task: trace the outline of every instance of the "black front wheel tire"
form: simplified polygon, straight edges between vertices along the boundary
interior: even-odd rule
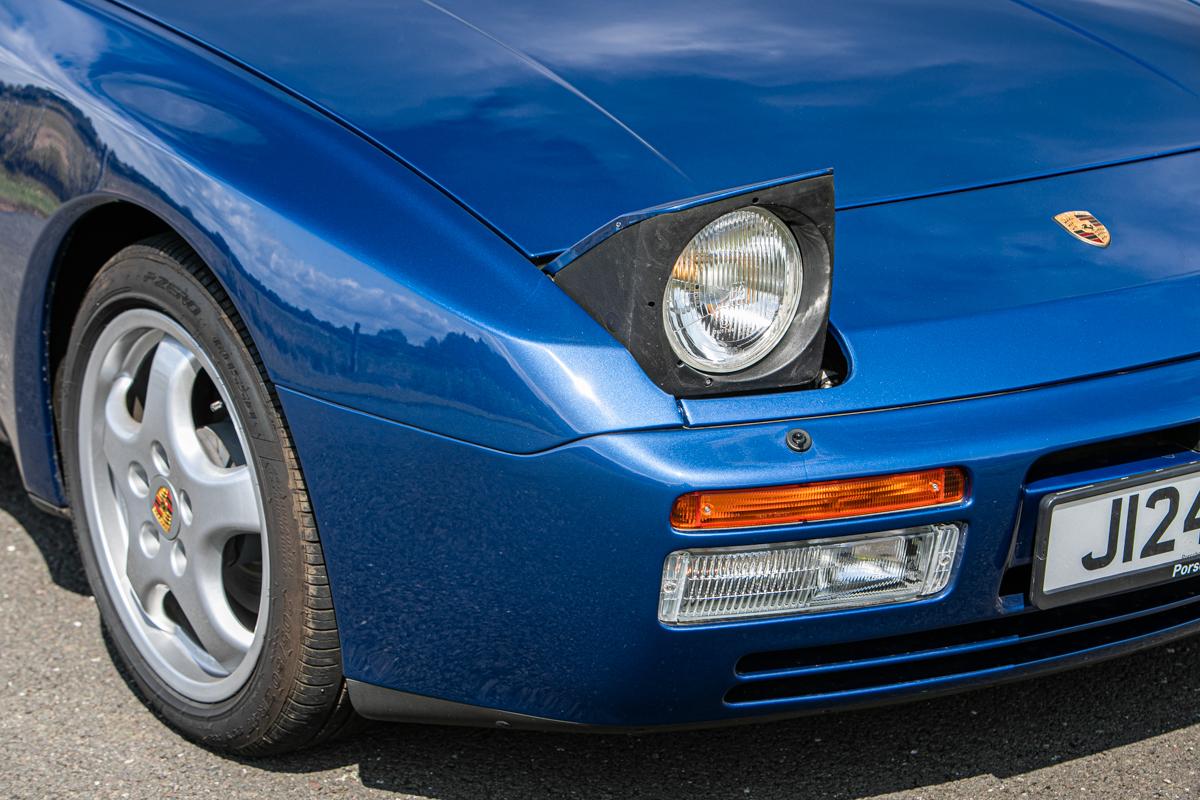
[[[64,473],[84,566],[114,649],[147,704],[170,724],[205,747],[249,755],[287,751],[319,742],[343,730],[356,719],[347,698],[335,617],[321,546],[301,470],[277,401],[247,333],[227,296],[193,251],[174,236],[162,235],[121,250],[97,273],[82,302],[56,382],[56,407]]]

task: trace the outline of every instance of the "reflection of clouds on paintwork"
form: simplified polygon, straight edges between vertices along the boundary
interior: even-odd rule
[[[1088,0],[1088,2],[1072,2],[1064,5],[1076,9],[1084,14],[1094,14],[1094,11],[1089,12],[1089,7],[1102,7],[1126,12],[1144,18],[1156,18],[1164,23],[1191,26],[1196,26],[1197,12],[1195,0],[1176,0],[1172,2],[1148,3],[1143,0]]]
[[[680,74],[749,81],[762,85],[808,81],[836,73],[843,78],[926,68],[945,63],[965,63],[986,58],[979,49],[1002,50],[1006,43],[966,40],[958,47],[926,26],[906,25],[903,18],[851,3],[798,15],[765,5],[713,3],[700,8],[676,3],[632,3],[574,8],[569,16],[539,13],[535,3],[490,4],[486,7],[449,0],[448,4],[493,35],[558,69],[597,71],[591,78],[617,80],[628,73]],[[941,5],[947,13],[961,6],[948,1],[923,3],[922,16],[936,19]],[[986,24],[987,9],[979,9],[980,24]],[[937,38],[937,47],[929,46],[931,37]]]
[[[220,231],[227,245],[235,249],[237,258],[251,275],[278,295],[284,302],[334,325],[352,328],[358,323],[365,334],[385,329],[400,330],[410,342],[422,342],[430,338],[441,339],[453,331],[450,318],[432,311],[433,306],[418,298],[367,282],[381,280],[379,273],[364,266],[300,227],[291,227],[286,231],[275,231],[279,218],[260,210],[260,206],[216,182],[196,176],[197,186],[188,195],[196,201],[190,209],[199,223],[210,230]],[[305,258],[296,253],[301,248],[308,254]],[[356,272],[360,277],[343,277]]]
[[[549,13],[535,2],[480,5],[450,1],[438,4],[512,49],[531,56],[552,69],[597,71],[593,79],[653,71],[656,75],[689,74],[772,85],[828,75],[832,65],[845,76],[891,72],[900,65],[914,70],[951,60],[968,61],[977,56],[978,40],[954,49],[952,42],[939,41],[938,47],[918,46],[929,38],[928,30],[900,24],[890,15],[854,10],[854,3],[804,17],[775,8],[746,4],[609,4],[573,7],[569,15]],[[390,118],[401,110],[436,117],[447,96],[485,97],[531,80],[531,68],[501,48],[467,46],[474,35],[461,22],[425,6],[380,2],[377,10],[361,9],[374,20],[369,27],[329,18],[327,2],[279,2],[269,11],[276,23],[262,35],[255,61],[286,49],[293,33],[312,26],[317,18],[330,34],[320,50],[305,52],[305,92],[319,101],[340,104],[348,99],[388,97],[387,104],[365,103],[352,110],[360,119]],[[349,71],[343,68],[350,53],[371,53],[373,69]],[[200,4],[183,12],[185,20],[203,22],[221,11]],[[454,52],[454,58],[429,58],[429,52]],[[445,110],[457,112],[458,102],[449,101]],[[404,42],[420,42],[420,47],[403,47]],[[506,107],[497,113],[520,114]]]
[[[146,75],[106,77],[99,84],[101,91],[108,95],[130,116],[143,120],[168,136],[199,134],[206,137],[219,139],[232,145],[260,145],[265,143],[265,137],[248,121],[237,117],[215,105],[221,99],[210,97],[199,97],[192,87]]]
[[[108,35],[99,24],[79,16],[65,14],[66,6],[50,3],[36,7],[31,18],[17,18],[0,7],[0,64],[10,69],[8,80],[23,84],[22,75],[52,89],[74,105],[85,105],[83,87],[94,89],[98,99],[109,99],[133,118],[145,120],[156,127],[227,139],[236,139],[238,143],[258,143],[263,139],[248,139],[254,128],[217,107],[222,98],[198,98],[191,87],[144,74],[105,76],[93,83],[93,65],[109,45]],[[69,28],[70,36],[61,35]],[[53,51],[46,46],[53,41]]]
[[[678,75],[750,82],[764,87],[922,70],[939,65],[994,61],[1011,48],[1002,40],[964,39],[960,45],[941,36],[932,47],[928,27],[901,24],[896,17],[849,4],[803,17],[774,8],[744,4],[703,4],[703,8],[672,3],[577,6],[567,15],[548,13],[538,3],[476,4],[450,1],[438,4],[504,45],[547,66],[567,82],[582,71],[590,81],[614,82],[652,72],[658,79]],[[376,16],[378,24],[367,28],[328,21],[334,31],[327,52],[308,55],[314,69],[305,71],[306,91],[325,103],[344,104],[346,100],[388,98],[387,104],[367,103],[352,108],[357,119],[391,121],[401,112],[437,117],[446,97],[487,97],[530,82],[531,68],[500,48],[464,46],[465,31],[455,18],[388,3]],[[279,8],[281,38],[286,41],[288,22],[304,27],[319,7],[325,20],[324,4],[291,3]],[[369,72],[340,69],[347,51],[371,53],[374,67]],[[454,52],[455,58],[429,59],[428,52]],[[402,41],[421,41],[422,47],[396,47]],[[448,102],[445,110],[458,114],[460,103]],[[519,115],[519,111],[505,107],[496,113]],[[980,24],[986,25],[987,9],[980,9]],[[935,4],[923,12],[937,16]],[[948,12],[957,4],[945,3]]]
[[[245,270],[287,302],[336,326],[351,328],[357,323],[366,334],[386,328],[399,329],[413,342],[444,338],[451,330],[448,318],[430,311],[431,305],[380,286],[368,284],[377,274],[300,228],[273,234],[279,218],[225,186],[197,172],[171,153],[158,134],[175,130],[200,131],[223,139],[233,134],[245,140],[255,129],[221,110],[179,91],[179,87],[143,75],[114,78],[98,86],[126,108],[145,110],[148,126],[129,136],[130,119],[120,124],[121,133],[112,130],[115,123],[103,115],[92,118],[101,139],[112,144],[115,163],[138,164],[138,182],[167,189],[174,197],[187,198],[185,210],[202,229],[219,232]],[[37,7],[29,18],[18,19],[0,8],[0,67],[35,73],[57,92],[79,105],[95,106],[94,98],[81,98],[89,70],[109,42],[101,27],[52,3]],[[282,242],[304,242],[309,256],[321,255],[336,265],[339,275],[361,273],[364,278],[336,277],[297,254]],[[52,56],[45,46],[49,31],[60,30],[69,25],[72,35],[53,37],[58,52]]]
[[[541,0],[434,0],[454,17],[417,1],[355,0],[340,14],[330,14],[326,0],[254,0],[232,25],[219,3],[154,2],[169,21],[245,61],[347,120],[436,182],[530,254],[561,250],[620,213],[714,190],[826,167],[836,169],[839,203],[862,203],[1006,180],[1191,146],[1199,113],[1193,101],[1113,49],[1013,2],[965,4],[958,0],[826,2],[819,0],[727,3],[714,0],[616,0],[602,4],[564,4]],[[1163,25],[1150,37],[1115,30],[1107,38],[1152,63],[1170,46],[1161,71],[1186,81],[1192,27]],[[1102,6],[1080,26],[1098,27],[1126,16],[1123,6]],[[1104,104],[1078,87],[1104,83]],[[673,172],[641,143],[646,141],[688,177]],[[1066,9],[1068,0],[1043,0]]]
[[[20,17],[0,7],[0,64],[30,76],[37,75],[72,101],[78,93],[78,78],[86,73],[108,45],[106,34],[97,23],[81,24],[79,14],[64,4],[46,3],[31,8],[30,17]],[[52,52],[45,44],[54,32],[61,32],[54,39],[56,50]],[[70,36],[61,36],[63,30],[70,30]]]
[[[359,322],[364,333],[372,333],[387,329],[400,330],[410,342],[423,342],[431,338],[441,340],[453,332],[449,316],[431,313],[429,305],[411,297],[377,287],[369,287],[352,278],[337,278],[307,263],[281,256],[278,252],[272,252],[265,267],[277,280],[269,282],[281,297],[298,308],[310,311],[332,324],[350,327]]]
[[[754,15],[749,9],[729,6],[704,14],[670,19],[614,15],[601,15],[590,24],[551,18],[532,19],[510,8],[498,9],[488,24],[496,24],[503,32],[498,35],[552,65],[570,70],[599,68],[615,77],[624,73],[645,71],[650,65],[659,70],[744,78],[749,71],[759,75],[773,63],[786,64],[790,73],[798,59],[819,62],[837,56],[853,55],[857,41],[844,31],[822,28],[817,24],[801,28],[779,19]]]
[[[679,167],[667,158],[654,146],[593,98],[550,68],[523,52],[508,45],[467,21],[440,6],[431,0],[424,0],[425,4],[444,14],[448,15],[512,53],[521,62],[559,87],[565,90],[619,127],[627,134],[652,153],[660,161],[683,178],[688,178]]]

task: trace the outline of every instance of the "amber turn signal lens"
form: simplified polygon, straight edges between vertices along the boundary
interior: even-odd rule
[[[778,525],[855,517],[954,504],[963,500],[966,494],[965,472],[958,468],[938,468],[905,473],[755,489],[703,491],[686,494],[676,499],[671,514],[671,525],[680,530],[695,530]]]

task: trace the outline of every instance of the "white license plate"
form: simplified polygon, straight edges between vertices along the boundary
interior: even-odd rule
[[[1034,563],[1033,602],[1042,609],[1200,574],[1200,463],[1183,466],[1047,496],[1041,503]]]

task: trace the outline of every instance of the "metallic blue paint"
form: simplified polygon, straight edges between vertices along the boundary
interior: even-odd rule
[[[1200,12],[1182,0],[1136,4],[1141,20],[1126,34],[1129,12],[1119,4],[1062,3],[1054,16],[1022,3],[927,0],[906,3],[901,14],[890,0],[726,3],[719,0],[620,1],[566,4],[549,0],[341,0],[335,10],[319,0],[240,0],[233,14],[226,3],[188,0],[122,0],[255,68],[332,112],[398,155],[472,208],[530,255],[561,251],[620,214],[692,196],[823,168],[836,170],[840,204],[851,205],[987,183],[1200,145]]]
[[[1028,556],[1030,509],[1044,492],[1143,468],[1142,461],[1025,484],[1030,464],[1047,453],[1198,420],[1200,249],[1191,236],[1200,179],[1200,7],[1186,2],[1087,5],[1069,0],[976,4],[923,1],[897,17],[885,3],[617,4],[342,2],[243,0],[240,4],[88,0],[0,0],[0,287],[0,415],[31,493],[61,505],[50,400],[54,291],[86,281],[79,264],[58,259],[76,223],[118,202],[150,211],[193,245],[229,293],[277,386],[306,472],[325,547],[349,677],[410,692],[559,719],[622,725],[695,721],[821,707],[1016,675],[1018,665],[889,687],[734,706],[721,700],[729,688],[763,679],[733,673],[746,653],[851,642],[1033,614],[1017,599],[997,595],[1002,572]],[[678,401],[656,389],[631,357],[530,260],[554,272],[611,228],[697,197],[834,167],[840,203],[831,321],[852,371],[835,389]],[[662,557],[673,548],[849,534],[939,519],[969,524],[961,570],[945,596],[904,606],[675,630],[657,624],[655,610]],[[972,499],[962,508],[748,533],[681,535],[666,524],[672,498],[690,489],[787,483],[953,464],[971,471]],[[1093,210],[1114,232],[1108,250],[1079,246],[1050,217],[1072,207]],[[799,456],[782,445],[799,419],[815,446]],[[1059,664],[1097,654],[1083,649],[1055,656]]]
[[[7,87],[33,87],[34,103],[53,102],[73,110],[72,123],[85,150],[71,161],[102,163],[85,185],[60,198],[45,190],[51,208],[24,208],[12,200],[0,223],[6,226],[0,281],[21,290],[0,297],[0,321],[14,365],[0,383],[0,418],[14,439],[29,487],[38,495],[61,502],[53,471],[48,381],[45,372],[46,289],[50,279],[71,280],[70,272],[55,276],[55,254],[68,226],[100,201],[125,200],[151,210],[180,232],[211,266],[240,309],[274,381],[441,433],[512,451],[532,451],[605,430],[681,424],[676,402],[655,387],[628,354],[534,267],[457,205],[382,152],[320,115],[216,58],[171,41],[131,16],[71,3],[6,0],[0,8],[0,81]],[[603,385],[621,386],[619,403]]]
[[[1187,356],[1200,351],[1200,251],[1187,220],[1200,219],[1200,153],[1190,153],[1035,181],[839,212],[831,319],[850,353],[853,373],[837,390],[681,401],[689,424],[704,425],[833,413],[934,401],[1021,388]],[[1109,225],[1113,240],[1108,248],[1083,247],[1049,219],[1055,212],[1078,208],[1090,210]]]
[[[1011,674],[1018,664],[985,673],[888,687],[887,671],[906,660],[897,656],[880,663],[880,688],[735,706],[722,702],[727,689],[756,680],[735,674],[735,663],[748,654],[896,636],[1032,613],[1025,604],[1001,604],[997,591],[1006,564],[1028,562],[1030,550],[1012,552],[1024,478],[1037,458],[1057,450],[1195,421],[1200,390],[1200,360],[1052,387],[943,404],[802,420],[815,444],[800,457],[782,444],[792,422],[600,435],[534,455],[508,455],[432,435],[290,392],[282,397],[298,445],[324,454],[307,468],[327,556],[340,570],[331,576],[349,677],[406,691],[505,710],[599,725],[646,725],[703,721],[862,702]],[[891,607],[677,629],[658,624],[656,614],[663,559],[671,550],[856,534],[933,521],[964,521],[968,524],[961,564],[952,586],[940,598]],[[950,465],[963,465],[970,475],[970,502],[958,508],[764,530],[684,534],[668,526],[673,498],[695,488],[758,486]],[[1098,475],[1065,475],[1055,487],[1079,486]],[[1042,496],[1036,492],[1023,497],[1026,517]],[[1123,465],[1101,471],[1103,479],[1127,474]],[[1200,459],[1194,452],[1173,463]]]

